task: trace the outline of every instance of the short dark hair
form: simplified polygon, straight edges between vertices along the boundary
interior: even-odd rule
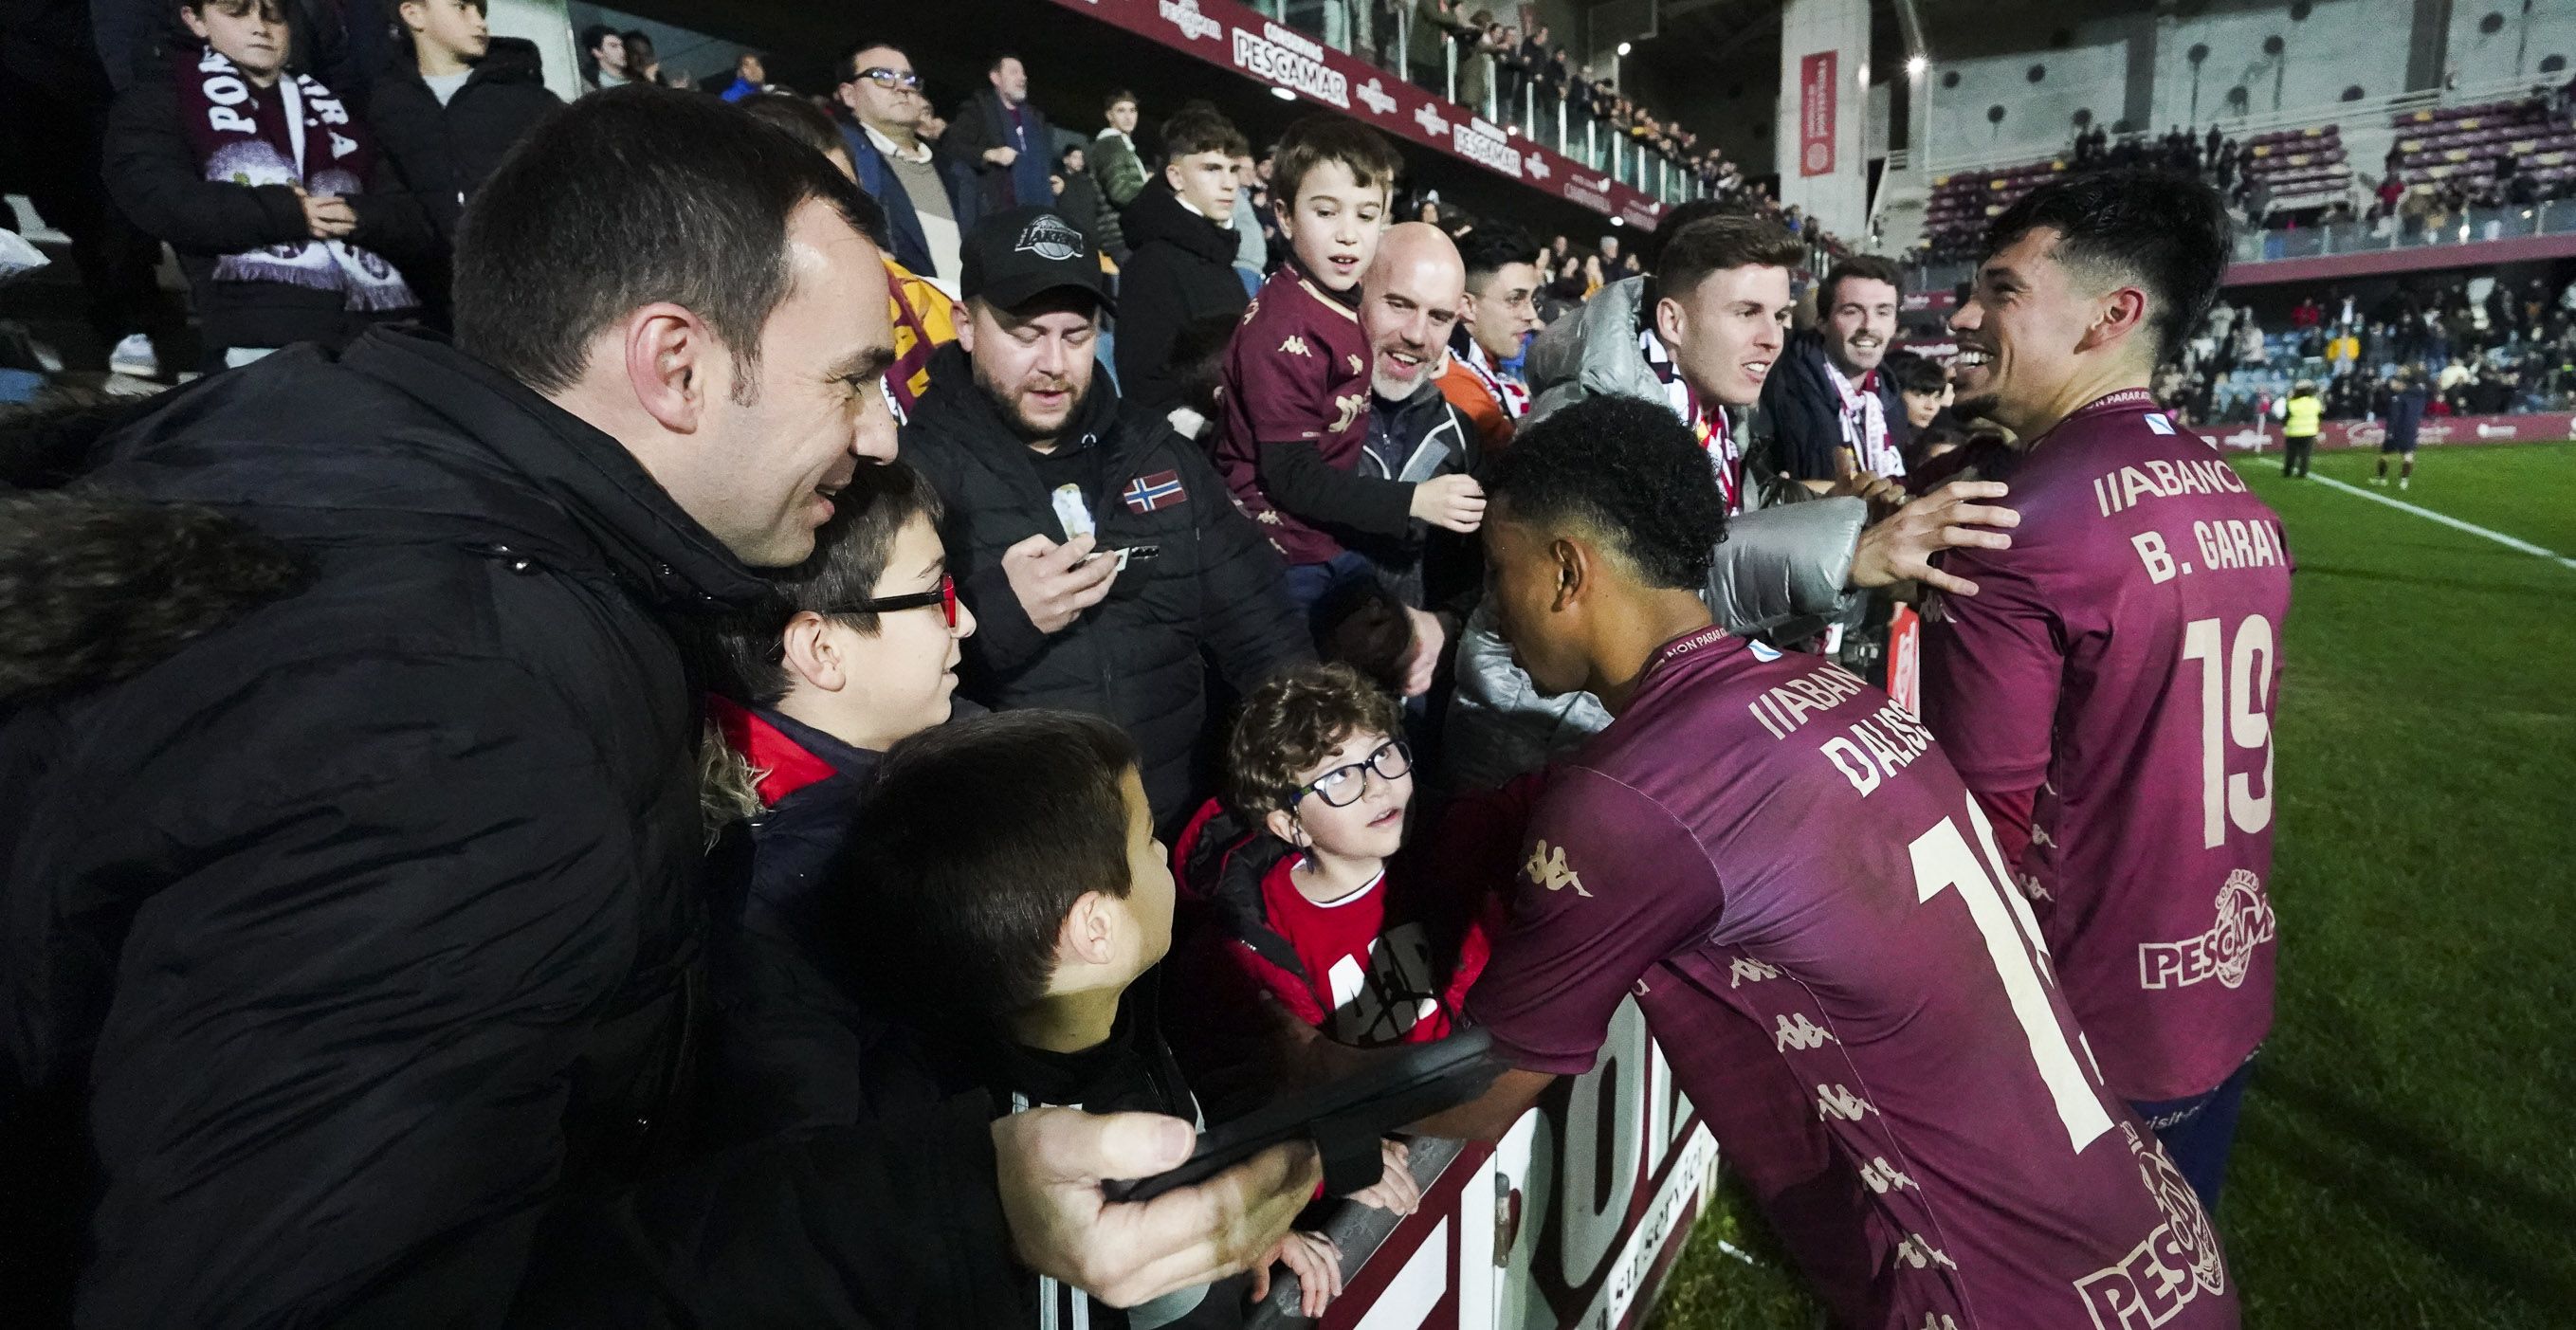
[[[798,566],[766,574],[768,590],[754,605],[695,626],[703,639],[710,686],[717,692],[750,706],[773,706],[788,694],[793,679],[781,655],[781,639],[793,619],[804,613],[825,614],[867,635],[878,631],[877,613],[838,609],[871,596],[886,567],[898,535],[915,519],[927,519],[935,528],[944,520],[944,508],[930,483],[914,468],[897,461],[857,467],[851,482],[836,495],[834,516],[816,531],[814,552]]]
[[[986,71],[988,75],[998,72],[1004,62],[1017,60],[1022,62],[1025,69],[1025,62],[1016,51],[1004,50],[993,55],[988,63]]]
[[[581,37],[581,53],[587,56],[597,51],[605,37],[622,37],[619,32],[610,25],[595,23],[583,29]]]
[[[1867,280],[1887,283],[1901,295],[1905,286],[1901,270],[1890,260],[1875,255],[1850,255],[1838,259],[1818,288],[1817,307],[1820,314],[1830,309],[1837,298],[1837,287],[1846,280]]]
[[[900,45],[894,42],[873,37],[868,37],[858,41],[845,48],[837,64],[836,85],[853,82],[858,76],[857,58],[868,50],[883,49],[908,55]]]
[[[1133,741],[1109,721],[1083,713],[1028,708],[951,721],[898,742],[886,755],[859,812],[837,933],[847,942],[868,939],[867,969],[884,981],[884,994],[918,1019],[984,1021],[1028,1007],[1042,997],[1054,971],[1056,946],[1066,916],[1082,895],[1095,890],[1123,898],[1132,890],[1123,778],[1139,761]]]
[[[1472,287],[1509,264],[1537,262],[1542,249],[1524,229],[1507,222],[1488,221],[1479,223],[1457,241],[1468,284]]]
[[[2100,282],[2132,281],[2149,294],[2147,317],[2158,361],[2173,359],[2216,299],[2233,251],[2233,225],[2217,192],[2204,183],[2161,171],[2122,169],[2081,174],[2043,184],[2014,204],[1987,227],[1981,258],[1993,256],[2035,229],[2048,228],[2060,233],[2053,255],[2059,262]]]
[[[1102,107],[1104,114],[1123,103],[1141,105],[1135,95],[1123,86],[1112,90],[1104,97]]]
[[[1160,130],[1167,162],[1186,156],[1206,152],[1222,152],[1230,158],[1245,155],[1250,151],[1247,139],[1231,121],[1214,111],[1193,103],[1167,119]]]
[[[1919,354],[1899,351],[1890,353],[1882,365],[1901,392],[1918,395],[1937,394],[1949,386],[1949,378],[1942,364]]]
[[[1648,272],[1655,270],[1665,242],[1684,228],[1704,218],[1725,215],[1751,215],[1753,211],[1749,205],[1731,199],[1708,197],[1677,204],[1663,213],[1655,229],[1637,237],[1631,247]]]
[[[821,155],[845,146],[830,115],[805,98],[784,92],[762,92],[750,95],[735,104],[747,115],[792,137]]]
[[[1391,198],[1402,161],[1391,143],[1377,131],[1347,116],[1318,112],[1293,121],[1275,145],[1271,198],[1277,206],[1293,209],[1306,175],[1327,162],[1338,162],[1349,170],[1359,186],[1383,185]]]
[[[1255,822],[1296,804],[1297,776],[1356,733],[1373,732],[1390,739],[1404,738],[1402,706],[1348,663],[1319,663],[1293,667],[1270,677],[1246,699],[1226,740],[1224,777],[1227,802],[1240,818]]]
[[[1573,523],[1615,550],[1650,586],[1697,589],[1704,583],[1726,528],[1726,511],[1710,461],[1694,435],[1665,403],[1605,394],[1564,407],[1524,427],[1487,466],[1482,483],[1492,501],[1509,504],[1512,519],[1543,527]]]
[[[1653,272],[1658,295],[1681,298],[1714,273],[1746,266],[1774,266],[1793,269],[1805,261],[1806,250],[1796,237],[1778,224],[1765,218],[1736,214],[1721,214],[1697,219],[1664,240]]]
[[[644,85],[593,93],[552,114],[512,150],[467,207],[455,248],[454,321],[457,345],[539,391],[562,389],[585,371],[592,336],[643,304],[668,300],[698,313],[730,349],[744,384],[751,384],[766,321],[791,288],[785,237],[791,214],[808,200],[826,201],[861,235],[883,234],[883,213],[854,183],[805,145],[716,99]]]

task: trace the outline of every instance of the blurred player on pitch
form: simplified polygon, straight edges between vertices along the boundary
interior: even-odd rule
[[[2251,1057],[2271,1024],[2276,932],[2267,890],[2274,806],[2272,733],[2291,571],[2278,520],[2216,453],[2157,409],[2146,391],[2152,372],[2210,307],[2231,251],[2228,224],[2214,192],[2164,176],[2113,171],[2036,189],[1994,222],[1971,297],[1953,318],[1959,414],[1994,420],[2020,441],[2003,465],[2021,521],[2009,550],[1953,549],[1943,569],[1979,584],[1977,597],[1936,599],[1925,611],[1923,715],[1986,810],[2040,918],[2058,978],[2108,1086],[2156,1130],[2207,1206],[2215,1206]]]

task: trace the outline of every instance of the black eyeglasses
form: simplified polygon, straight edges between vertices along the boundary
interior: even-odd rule
[[[870,598],[828,608],[820,612],[827,614],[884,613],[934,606],[941,607],[947,626],[953,631],[958,625],[958,603],[952,578],[944,572],[936,589],[885,597]]]
[[[884,88],[917,91],[922,87],[922,79],[916,72],[900,71],[885,67],[874,67],[856,72],[853,79],[866,79]]]
[[[1331,807],[1347,807],[1360,799],[1366,787],[1365,774],[1373,771],[1383,780],[1392,781],[1408,774],[1410,770],[1410,747],[1402,740],[1391,740],[1377,747],[1365,761],[1344,765],[1328,771],[1314,781],[1298,788],[1290,801],[1292,805],[1311,793]]]

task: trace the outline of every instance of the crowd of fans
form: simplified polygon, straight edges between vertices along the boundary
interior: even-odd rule
[[[2423,385],[2432,415],[2489,415],[2576,409],[2576,279],[2555,284],[2535,275],[2516,283],[2488,275],[2453,274],[2430,284],[2407,284],[2367,301],[2336,288],[2301,300],[2268,332],[2250,306],[2221,304],[2183,345],[2181,357],[2160,373],[2159,396],[2194,422],[2239,424],[2278,418],[2288,398],[2303,385],[2322,400],[2325,420],[2386,420],[2408,384]]]
[[[1965,1314],[1952,1268],[2040,1323],[2066,1323],[2077,1278],[2155,1241],[2207,1276],[2166,1310],[2177,1330],[2235,1321],[2207,1214],[2269,998],[2269,964],[2197,992],[2188,1067],[2118,1014],[2084,1016],[2114,1082],[2077,1064],[2074,1012],[2136,974],[2136,937],[2063,997],[2003,855],[2051,873],[2122,838],[2065,832],[2037,779],[2100,780],[2037,729],[1977,722],[2030,689],[1971,684],[1998,656],[1954,665],[1937,730],[1984,755],[1975,802],[1915,716],[1877,692],[1900,597],[1946,596],[1945,633],[1978,631],[1954,558],[1999,556],[2017,523],[1937,364],[1890,353],[1905,279],[1723,191],[1588,253],[1421,199],[1407,220],[1395,146],[1353,119],[1310,114],[1259,150],[1212,104],[1172,106],[1148,143],[1127,93],[1086,145],[1061,151],[1015,55],[942,120],[898,44],[853,41],[825,98],[777,90],[748,53],[718,87],[680,89],[636,34],[587,33],[588,94],[562,108],[470,0],[407,0],[363,99],[325,81],[305,12],[271,0],[202,0],[138,49],[94,150],[110,202],[185,268],[207,377],[138,403],[54,398],[1,424],[0,622],[7,967],[0,1292],[33,1322],[190,1324],[443,1319],[478,1323],[1233,1324],[1284,1267],[1315,1314],[1344,1274],[1322,1222],[1345,1203],[1406,1214],[1422,1201],[1403,1140],[1284,1145],[1146,1203],[1104,1189],[1181,1163],[1199,1126],[1474,1024],[1495,1037],[1494,1088],[1422,1128],[1498,1134],[1557,1077],[1592,1067],[1612,1010],[1662,965],[1692,966],[1650,1015],[1738,1166],[1839,1315],[1911,1323]],[[2129,420],[2130,447],[2184,448],[2133,387],[2216,287],[2226,232],[2213,204],[2135,175],[2037,196],[2000,235],[2027,265],[2132,265],[2148,311],[2004,391],[1987,368],[2014,332],[1961,315],[1980,411],[2035,436],[2076,383],[2114,386],[2069,428]],[[1884,1200],[1902,1230],[1974,1210],[1943,1252],[1859,1215],[1862,1176],[1916,1147],[1957,1152]],[[2206,867],[2268,872],[2269,838],[2237,838],[2133,924],[2155,938],[2206,928]],[[1922,1079],[1924,1093],[1810,1099],[1791,1046]],[[1963,906],[1889,930],[1884,903],[1921,904],[1934,817]],[[1749,756],[1722,782],[1696,745],[1640,769],[1634,735],[1689,735]],[[2265,514],[2241,489],[2172,499],[2243,526]],[[1858,1008],[1718,1006],[1786,970],[1760,1003],[1853,993]],[[1954,1057],[1961,1040],[2045,1061],[2027,1077]],[[117,252],[74,211],[74,263]]]

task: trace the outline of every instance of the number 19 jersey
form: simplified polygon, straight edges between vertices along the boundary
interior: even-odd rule
[[[1923,716],[1980,797],[2035,795],[2022,869],[2071,1007],[2092,1042],[2111,1090],[2132,1102],[2180,1100],[2213,1089],[2250,1055],[2271,1025],[2276,928],[2269,896],[2274,801],[2272,728],[2292,570],[2278,519],[2218,454],[2135,391],[2113,394],[2078,410],[2036,442],[2004,479],[2022,519],[2008,551],[1951,550],[1943,567],[1978,584],[1976,597],[1944,597],[1924,615]]]
[[[1511,917],[1467,1006],[1515,1066],[1564,1075],[1590,1070],[1616,1005],[1633,990],[1679,1081],[1841,1322],[1890,1330],[2212,1330],[2237,1324],[2237,1304],[2217,1239],[2195,1196],[2145,1127],[2103,1088],[2050,974],[2046,951],[2025,903],[2007,886],[1984,817],[1928,732],[1884,694],[1830,663],[1773,652],[1710,628],[1664,645],[1618,720],[1551,776],[1534,815]]]

